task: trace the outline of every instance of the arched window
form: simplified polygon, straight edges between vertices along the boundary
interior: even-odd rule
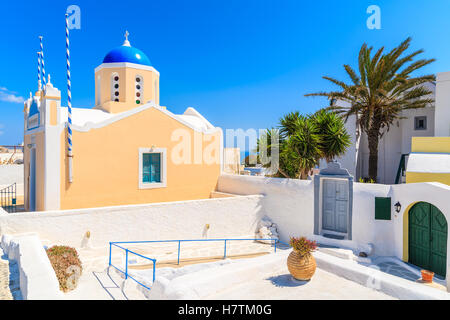
[[[119,102],[120,89],[119,86],[119,77],[118,73],[113,73],[111,77],[111,100],[114,101]]]
[[[136,75],[135,80],[135,100],[136,104],[140,104],[142,103],[143,95],[142,97],[143,91],[143,80],[142,76],[138,75]]]

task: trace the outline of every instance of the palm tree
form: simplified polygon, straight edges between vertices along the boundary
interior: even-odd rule
[[[422,108],[435,101],[429,96],[432,92],[424,87],[424,83],[434,81],[435,75],[414,76],[410,74],[436,60],[434,59],[421,59],[413,61],[415,57],[424,51],[419,50],[409,54],[402,56],[410,46],[411,38],[408,38],[397,47],[384,54],[384,47],[380,48],[376,53],[372,55],[373,48],[363,44],[359,53],[358,64],[359,75],[348,65],[344,65],[345,70],[353,83],[349,84],[327,76],[322,77],[340,87],[339,91],[313,93],[305,96],[324,96],[330,99],[335,99],[348,102],[350,106],[345,107],[333,105],[328,108],[341,114],[346,122],[350,115],[356,115],[357,126],[367,134],[369,150],[369,178],[377,181],[378,149],[379,140],[396,119],[402,118],[402,110]]]

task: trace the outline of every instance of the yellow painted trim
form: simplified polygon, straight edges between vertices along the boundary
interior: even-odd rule
[[[55,96],[45,96],[45,99],[48,99],[51,100],[49,99],[54,100],[61,100],[61,97]]]
[[[409,210],[417,203],[421,201],[417,201],[410,204],[405,210],[403,214],[403,256],[402,260],[407,263],[409,259]]]
[[[450,137],[412,137],[411,152],[431,152],[446,153],[450,153]]]
[[[439,182],[445,184],[450,185],[450,173],[435,173],[413,172],[408,172],[407,170],[406,175],[406,183],[430,182]]]
[[[57,106],[56,101],[51,101],[50,104],[49,113],[50,111],[50,125],[54,126],[55,125],[57,124]]]

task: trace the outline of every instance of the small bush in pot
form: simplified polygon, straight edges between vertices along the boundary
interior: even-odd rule
[[[290,237],[290,244],[293,249],[288,258],[287,263],[288,269],[291,274],[295,279],[300,280],[310,280],[314,274],[316,269],[316,262],[312,254],[313,251],[316,250],[317,246],[316,242],[309,240],[305,237]]]
[[[82,265],[77,252],[75,248],[70,247],[66,246],[55,245],[47,249],[46,252],[53,268],[58,279],[61,290],[65,292],[75,289],[82,271]]]

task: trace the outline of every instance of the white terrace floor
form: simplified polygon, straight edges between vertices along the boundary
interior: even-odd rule
[[[83,264],[83,272],[78,287],[64,296],[68,299],[125,299],[144,298],[141,294],[136,292],[136,295],[125,295],[120,288],[120,284],[122,281],[113,268],[111,273],[107,274],[106,269],[108,266],[109,248],[96,248],[92,249],[82,249],[78,251]],[[181,267],[185,265],[196,263],[200,263],[222,259],[224,254],[224,241],[207,241],[203,242],[181,242],[180,265],[177,265],[178,251],[178,243],[120,244],[118,245],[140,254],[157,260],[157,268],[164,267]],[[273,246],[263,243],[245,240],[246,241],[227,241],[227,257],[234,258],[246,257],[274,252]],[[150,261],[129,253],[129,267],[130,273],[134,269],[150,269],[153,267]],[[122,270],[125,269],[125,251],[114,246],[112,248],[112,264]]]
[[[318,268],[312,280],[308,282],[299,282],[292,279],[284,262],[268,276],[252,279],[206,297],[208,299],[394,299],[384,293],[377,291]],[[83,273],[76,289],[64,295],[64,299],[144,299],[142,293],[135,289],[124,293],[121,287],[122,280],[117,272],[107,273],[109,248],[79,249],[80,258],[83,264]],[[128,249],[158,260],[156,275],[158,275],[158,268],[165,267],[181,267],[185,265],[219,260],[223,258],[224,250],[224,242],[189,242],[181,244],[180,266],[176,264],[178,253],[178,243],[136,244],[121,245]],[[275,252],[272,245],[251,241],[229,241],[227,245],[227,257],[236,258],[246,258]],[[18,298],[18,277],[14,264],[8,264],[8,260],[0,259],[0,300]],[[371,264],[378,266],[382,271],[414,282],[420,277],[419,272],[397,262],[374,259]],[[129,271],[151,271],[152,264],[146,260],[129,253]],[[112,263],[124,271],[125,262],[124,251],[113,247]]]
[[[263,277],[249,281],[217,293],[206,297],[206,299],[216,299],[220,300],[233,299],[248,299],[263,300],[267,299],[294,300],[378,300],[396,299],[383,293],[361,285],[318,268],[316,269],[316,273],[310,281],[298,281],[293,279],[285,265],[268,277]]]
[[[274,270],[273,275],[245,282],[208,297],[205,299],[360,299],[395,299],[383,293],[366,287],[318,268],[312,280],[308,282],[299,282],[292,279],[284,263],[278,270]],[[83,262],[84,270],[78,286],[74,291],[65,294],[66,299],[144,299],[143,294],[136,289],[132,290],[128,289],[126,295],[120,287],[123,279],[112,269],[109,275],[106,271],[107,263],[107,249],[93,249],[89,250],[81,250],[80,255]],[[181,266],[188,264],[206,262],[201,258],[208,257],[208,262],[223,258],[224,248],[223,242],[190,242],[181,244]],[[157,267],[176,267],[178,243],[122,245],[131,250],[149,257],[156,258],[158,262]],[[274,249],[271,245],[250,241],[227,242],[227,257],[247,257],[253,254],[273,253]],[[153,267],[146,260],[129,254],[129,270],[144,269]],[[123,250],[113,247],[112,263],[123,270],[124,262]]]

